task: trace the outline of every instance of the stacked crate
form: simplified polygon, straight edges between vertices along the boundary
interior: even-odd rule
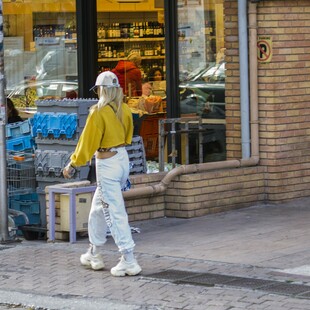
[[[31,134],[31,126],[29,120],[24,120],[26,121],[8,124],[6,126],[6,148],[8,152],[28,152],[26,153],[32,152],[35,146],[34,145],[34,140]]]
[[[8,200],[8,208],[17,211],[19,215],[14,216],[15,226],[25,225],[26,223],[33,224],[40,224],[40,210],[38,197],[36,193],[36,182],[34,162],[34,154],[35,142],[31,134],[31,125],[28,119],[21,122],[6,124],[6,139],[7,161],[6,169]],[[17,230],[18,235],[22,233]]]
[[[62,174],[62,169],[69,163],[71,155],[75,149],[76,145],[85,125],[89,110],[89,108],[97,102],[97,100],[91,99],[76,99],[66,100],[40,100],[36,101],[37,108],[37,112],[31,120],[32,134],[35,139],[37,148],[35,152],[35,168],[37,184],[37,192],[39,196],[42,214],[42,219],[44,218],[44,225],[46,225],[46,214],[45,191],[45,187],[61,183],[76,181],[87,180],[90,168],[89,165],[83,166],[78,168],[71,180],[65,179]]]
[[[133,137],[131,145],[126,146],[126,147],[128,153],[130,164],[130,174],[139,174],[146,173],[147,169],[146,159],[144,146],[142,137],[137,135],[133,136]]]
[[[28,218],[29,224],[36,225],[41,224],[40,213],[40,205],[37,193],[35,191],[32,191],[27,194],[15,194],[11,196],[10,195],[9,204],[9,208],[18,211],[20,211],[26,214],[27,218]],[[21,226],[27,224],[24,217],[20,215],[21,216],[18,216],[14,217],[15,225],[17,226]],[[18,234],[22,234],[19,231]]]

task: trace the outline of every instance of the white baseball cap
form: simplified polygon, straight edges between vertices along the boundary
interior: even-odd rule
[[[105,71],[101,73],[97,77],[95,85],[89,90],[93,90],[93,89],[98,86],[109,87],[107,88],[114,87],[120,87],[120,85],[117,77],[113,72],[109,71]]]

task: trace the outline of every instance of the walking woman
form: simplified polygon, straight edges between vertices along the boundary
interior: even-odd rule
[[[133,132],[133,125],[132,114],[127,104],[123,103],[123,92],[116,75],[108,70],[98,75],[94,88],[97,92],[99,100],[97,104],[92,107],[88,116],[86,123],[75,150],[71,157],[71,161],[63,170],[64,178],[70,178],[76,167],[84,165],[96,154],[96,169],[97,187],[92,202],[88,223],[88,231],[90,246],[87,252],[80,257],[81,264],[96,270],[104,269],[104,263],[99,248],[105,244],[107,228],[108,226],[113,238],[122,256],[119,263],[111,269],[111,274],[115,276],[136,275],[141,272],[141,268],[135,259],[133,251],[135,247],[122,194],[122,189],[125,185],[129,175],[129,159],[125,145],[131,144]]]

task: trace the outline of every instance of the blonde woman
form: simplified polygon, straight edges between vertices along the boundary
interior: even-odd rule
[[[135,245],[132,237],[121,189],[125,185],[129,175],[129,159],[125,145],[131,144],[133,132],[133,125],[132,114],[127,104],[123,103],[123,92],[116,75],[108,70],[99,75],[93,88],[98,95],[99,101],[91,109],[84,128],[70,162],[63,170],[64,177],[69,178],[76,167],[84,165],[96,154],[96,175],[97,187],[93,199],[88,222],[88,232],[90,244],[88,251],[80,257],[81,264],[96,270],[104,269],[103,257],[98,249],[105,244],[107,227],[109,227],[114,241],[122,255],[119,263],[111,269],[111,275],[116,276],[135,275],[141,272],[141,268],[135,258],[133,252]]]

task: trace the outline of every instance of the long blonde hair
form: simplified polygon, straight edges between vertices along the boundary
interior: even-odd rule
[[[122,122],[122,110],[123,96],[123,92],[122,88],[118,87],[110,87],[98,86],[97,89],[98,96],[99,100],[97,104],[93,107],[100,109],[107,105],[113,102],[116,106],[116,110],[115,112],[119,120]]]

